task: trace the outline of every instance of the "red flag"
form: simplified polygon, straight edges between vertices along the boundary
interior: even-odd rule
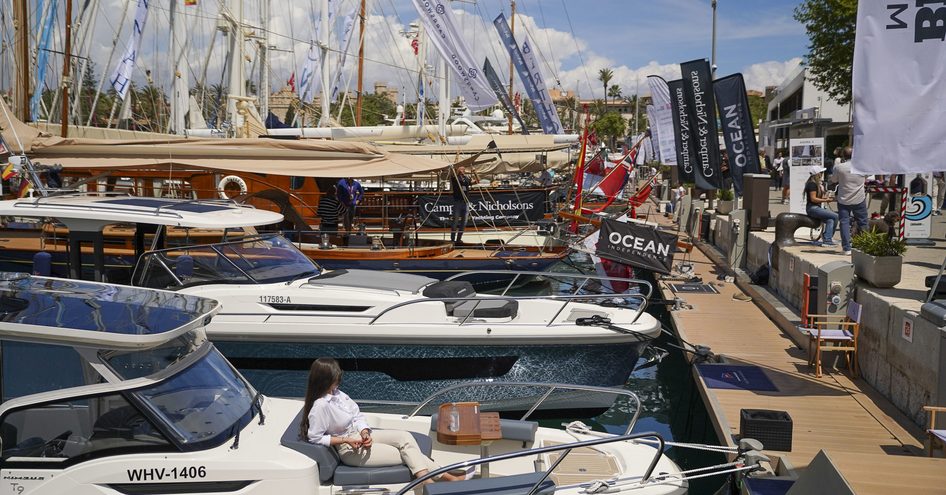
[[[414,55],[417,56],[419,52],[419,43],[417,39],[413,39],[410,44],[413,50]]]
[[[295,73],[293,72],[287,82],[287,84],[290,88],[293,93],[296,93],[295,77]]]
[[[31,188],[31,182],[25,178],[22,178],[20,182],[18,191],[17,196],[19,198],[26,196]]]

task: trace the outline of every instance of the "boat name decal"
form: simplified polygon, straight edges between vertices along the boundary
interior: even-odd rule
[[[130,469],[126,470],[129,481],[135,482],[140,481],[156,481],[186,479],[198,479],[206,477],[207,471],[205,466],[182,466],[171,468],[144,468]]]

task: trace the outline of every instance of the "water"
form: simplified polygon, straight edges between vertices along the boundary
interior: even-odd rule
[[[720,444],[707,411],[697,389],[689,364],[686,360],[683,352],[671,346],[677,344],[673,337],[663,335],[652,344],[670,352],[657,366],[635,371],[624,386],[638,395],[643,405],[634,432],[652,431],[661,434],[666,441],[699,443],[716,445]],[[595,429],[617,434],[623,433],[633,413],[633,406],[626,402],[621,402],[593,420],[581,420]],[[685,470],[719,464],[726,461],[723,455],[692,449],[668,447],[665,453]],[[715,476],[691,481],[690,493],[696,495],[713,495],[726,483],[725,476]],[[587,255],[575,252],[566,262],[553,267],[551,271],[595,273]],[[670,317],[664,306],[655,304],[648,307],[648,312],[662,322],[667,329],[671,328]],[[569,422],[569,418],[554,420],[541,420],[542,426],[561,427],[561,422]],[[661,297],[655,293],[654,298]]]

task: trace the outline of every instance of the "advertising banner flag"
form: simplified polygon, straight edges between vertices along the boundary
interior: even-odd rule
[[[723,134],[729,160],[729,170],[733,180],[733,184],[737,195],[742,195],[743,174],[750,173],[756,174],[760,172],[759,155],[744,81],[742,73],[737,73],[714,81],[713,85],[723,130]]]
[[[648,225],[634,222],[623,223],[612,219],[605,219],[602,223],[596,249],[595,255],[599,257],[664,274],[669,274],[673,264],[673,254],[676,247],[677,236],[671,233],[660,231]]]
[[[944,44],[946,37],[946,9],[940,1],[897,2],[859,1],[858,5],[852,83],[854,125],[852,169],[863,175],[884,174],[926,173],[943,170],[943,157],[946,152],[946,129],[941,122],[942,104],[946,99]]]
[[[550,123],[550,132],[546,131],[547,133],[556,134],[561,134],[564,130],[548,89],[538,62],[536,58],[536,46],[532,41],[530,37],[526,34],[523,42],[520,47],[528,73],[536,89],[536,95],[539,100],[532,103],[537,106],[541,105]]]
[[[723,183],[720,171],[720,160],[715,100],[712,88],[711,72],[708,62],[704,59],[698,59],[681,64],[681,72],[683,77],[689,122],[692,130],[692,135],[696,159],[695,173],[703,178],[705,183],[711,189],[719,189]]]
[[[701,174],[697,174],[695,170],[697,159],[695,152],[695,145],[689,119],[689,115],[686,102],[683,79],[667,82],[671,95],[671,103],[677,160],[679,180],[683,183],[692,183],[701,189],[709,188],[703,179]]]
[[[546,207],[546,197],[543,191],[496,193],[488,194],[473,192],[467,194],[469,213],[467,225],[482,226],[509,225],[526,225],[544,218]],[[420,195],[417,200],[420,218],[424,226],[433,227],[449,227],[452,222],[453,198],[448,195]]]
[[[658,162],[662,162],[661,150],[659,145],[660,141],[660,133],[656,123],[657,119],[656,110],[653,105],[646,105],[646,113],[650,127],[650,131],[651,135],[649,143],[653,153],[652,158]]]
[[[676,147],[674,127],[674,116],[668,84],[664,79],[658,76],[648,76],[647,80],[651,90],[652,102],[654,109],[654,118],[650,121],[652,129],[656,130],[659,157],[662,164],[672,166],[677,165]]]
[[[519,123],[523,134],[528,134],[528,129],[518,112],[515,108],[507,92],[498,75],[495,71],[488,58],[484,62],[483,70],[487,80],[506,112],[510,113]]]
[[[542,104],[542,99],[536,87],[536,84],[531,75],[522,51],[516,42],[504,14],[500,13],[493,22],[499,34],[500,39],[507,49],[514,64],[527,94],[532,102],[536,112],[537,117],[544,133],[549,134],[555,133],[554,125],[548,113],[548,109]]]
[[[144,28],[148,17],[149,7],[150,0],[138,0],[131,36],[128,40],[124,54],[110,77],[110,83],[113,88],[121,99],[124,100],[130,85],[132,75],[137,58]]]
[[[414,5],[428,34],[428,38],[447,62],[457,77],[454,81],[458,86],[468,108],[475,113],[497,104],[497,99],[479,68],[457,28],[458,24],[447,0],[413,0]]]

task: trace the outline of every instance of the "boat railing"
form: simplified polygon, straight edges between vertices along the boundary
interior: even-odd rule
[[[184,218],[182,214],[169,209],[174,206],[189,204],[225,204],[230,207],[252,209],[256,209],[251,205],[238,204],[230,200],[215,199],[177,200],[171,205],[160,205],[148,210],[143,210],[143,206],[135,205],[135,209],[129,209],[127,205],[121,206],[110,206],[106,204],[98,203],[94,205],[95,210],[104,210],[118,212],[148,214],[179,219]],[[46,196],[38,196],[33,198],[17,201],[16,207],[21,204],[35,206],[43,205],[80,210],[88,209],[91,205],[56,201],[66,198],[79,197],[116,197],[141,198],[124,192],[113,191],[109,192],[87,191],[89,192],[72,192],[65,194]]]
[[[591,275],[565,272],[547,272],[500,270],[478,270],[459,273],[444,279],[447,281],[461,279],[468,276],[475,276],[484,274],[497,275],[512,275],[511,279],[500,295],[505,296],[523,276],[539,278],[538,277],[557,279],[573,279],[580,280],[572,294],[576,294],[587,286],[590,281],[605,282],[617,282],[626,283],[632,286],[645,287],[647,292],[642,295],[649,300],[654,290],[650,282],[642,279],[608,276]],[[626,294],[608,293],[612,297],[622,297]]]
[[[613,436],[522,450],[464,461],[439,468],[413,480],[398,491],[394,495],[404,495],[425,481],[454,470],[465,469],[483,464],[530,456],[534,456],[561,451],[562,453],[533,485],[527,495],[532,495],[538,493],[540,487],[564,459],[575,449],[586,447],[591,447],[618,442],[633,441],[646,438],[654,438],[658,444],[658,448],[654,448],[654,454],[646,470],[638,483],[643,483],[650,480],[663,453],[665,442],[662,436],[654,431]]]
[[[570,303],[577,300],[583,301],[596,300],[605,301],[612,300],[616,298],[641,300],[633,318],[630,323],[635,323],[647,307],[648,299],[644,294],[571,294],[569,295],[551,295],[529,296],[489,295],[465,297],[447,297],[437,298],[429,297],[419,298],[395,304],[385,308],[370,321],[369,325],[375,324],[380,318],[387,314],[404,307],[427,302],[435,302],[454,303],[470,301],[474,302],[474,307],[458,322],[458,326],[464,325],[471,319],[479,318],[474,315],[476,310],[483,302],[502,301],[516,301],[543,300],[562,301],[562,304],[545,326],[551,327]]]
[[[485,382],[464,382],[439,389],[417,403],[413,409],[407,414],[406,418],[414,417],[439,397],[444,396],[456,390],[462,390],[466,392],[474,388],[533,388],[546,389],[522,416],[519,420],[526,420],[556,391],[589,392],[621,396],[633,400],[635,407],[633,415],[624,432],[625,435],[630,433],[635,426],[642,408],[642,403],[639,397],[633,391],[621,388],[603,387],[587,385],[538,382],[529,382],[497,381]],[[399,405],[409,405],[404,402]]]

